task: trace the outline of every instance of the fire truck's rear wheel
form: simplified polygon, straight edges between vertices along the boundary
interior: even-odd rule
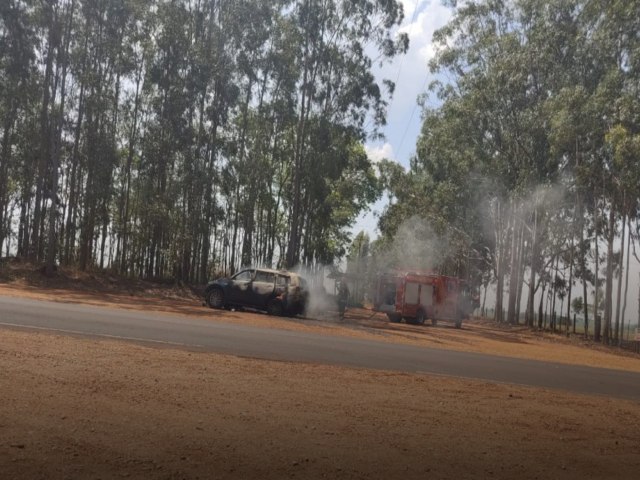
[[[393,323],[400,323],[402,319],[402,318],[400,315],[388,313],[387,315],[390,322]]]
[[[425,323],[426,315],[424,310],[419,310],[417,313],[415,321],[415,324],[419,325],[423,325]]]

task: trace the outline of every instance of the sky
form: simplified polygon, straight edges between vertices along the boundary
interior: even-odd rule
[[[432,43],[432,34],[451,19],[452,10],[442,5],[441,0],[400,0],[403,5],[405,18],[398,31],[408,34],[410,42],[407,54],[398,57],[381,68],[376,66],[374,72],[380,82],[385,78],[396,82],[395,94],[389,102],[387,117],[387,124],[382,131],[385,137],[384,141],[368,143],[365,146],[370,158],[375,162],[384,158],[398,162],[406,168],[414,152],[421,125],[421,109],[417,104],[417,97],[423,93],[433,77],[429,72],[428,64],[435,52]],[[377,237],[377,214],[383,210],[388,200],[382,199],[372,206],[370,210],[360,216],[352,229],[354,235],[363,229],[372,239]]]

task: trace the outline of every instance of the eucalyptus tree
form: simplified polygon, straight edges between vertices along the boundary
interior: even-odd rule
[[[326,146],[321,144],[324,138],[321,134],[310,144],[307,151],[310,159],[310,168],[306,171],[305,208],[307,212],[304,228],[305,233],[301,247],[301,260],[307,265],[319,264],[324,265],[333,263],[336,259],[345,256],[349,240],[347,230],[358,215],[379,197],[379,186],[374,169],[362,145],[354,140],[350,131],[342,132],[334,130],[331,134],[332,149],[327,151]]]
[[[286,264],[291,267],[299,261],[312,204],[308,189],[312,186],[309,177],[304,174],[312,168],[311,161],[321,162],[332,147],[334,131],[341,136],[347,132],[355,142],[364,140],[366,121],[371,118],[373,125],[381,125],[384,121],[385,102],[382,91],[371,71],[373,64],[370,51],[382,61],[405,52],[408,46],[408,37],[403,33],[394,40],[392,28],[403,20],[402,4],[394,0],[367,0],[355,2],[340,0],[298,0],[292,3],[293,41],[298,47],[296,59],[299,92],[295,100],[296,120],[292,166],[291,211],[286,257]],[[326,148],[310,150],[310,139],[319,134],[327,140]]]
[[[35,63],[36,26],[33,2],[20,2],[11,0],[0,5],[0,115],[2,119],[0,136],[0,256],[6,240],[10,242],[12,214],[12,197],[17,194],[21,175],[21,164],[26,163],[26,158],[16,146],[21,143],[19,138],[27,132],[35,99],[37,73]]]
[[[621,225],[626,225],[629,202],[636,203],[638,196],[626,181],[630,172],[625,161],[616,160],[615,150],[620,144],[620,132],[626,130],[633,134],[638,128],[637,104],[639,43],[637,36],[638,21],[635,17],[639,11],[637,5],[620,2],[611,3],[595,1],[585,1],[582,19],[589,44],[589,62],[584,62],[585,68],[589,73],[590,95],[588,103],[593,124],[588,135],[595,141],[585,161],[588,171],[587,184],[592,191],[600,192],[595,203],[601,207],[594,210],[596,245],[598,232],[602,231],[606,241],[606,258],[604,315],[602,329],[596,316],[594,336],[599,341],[601,333],[607,343],[616,335],[613,320],[613,303],[614,295],[613,278],[618,256],[614,252],[614,241]],[[618,299],[622,280],[621,275],[618,279]]]
[[[431,66],[433,73],[446,73],[456,85],[434,85],[446,108],[449,104],[460,103],[464,109],[461,114],[468,117],[466,138],[475,170],[492,184],[487,204],[493,227],[492,247],[497,288],[496,318],[502,321],[504,281],[509,276],[507,320],[514,323],[523,278],[525,243],[529,246],[530,269],[528,311],[532,312],[536,267],[539,263],[541,234],[537,228],[539,213],[536,209],[528,213],[526,209],[533,203],[528,200],[540,184],[551,185],[557,178],[558,165],[549,157],[544,102],[550,90],[555,89],[552,64],[555,52],[545,51],[546,44],[540,39],[548,18],[561,18],[563,4],[554,9],[525,2],[508,3],[498,1],[471,2],[458,9],[451,23],[436,33],[435,38],[439,51]],[[533,225],[529,227],[523,222],[529,223],[529,217],[533,217]]]
[[[239,92],[235,82],[235,70],[236,42],[231,40],[237,38],[238,31],[242,29],[242,19],[234,16],[233,1],[209,2],[204,23],[205,29],[201,52],[202,95],[200,104],[202,119],[201,126],[198,130],[198,150],[202,168],[201,172],[204,179],[202,211],[198,225],[201,239],[196,254],[199,258],[197,278],[201,281],[206,280],[211,257],[211,237],[216,235],[219,218],[230,213],[222,211],[218,201],[217,189],[220,181],[224,187],[224,180],[219,177],[219,168],[217,164],[225,145],[222,131],[239,97]]]
[[[125,274],[132,271],[133,264],[128,260],[131,253],[130,239],[133,228],[132,212],[134,208],[132,197],[132,190],[135,184],[135,175],[139,167],[141,138],[143,134],[143,120],[145,101],[143,90],[146,77],[147,62],[151,56],[152,42],[149,37],[153,27],[153,19],[141,17],[144,11],[139,5],[131,10],[133,18],[125,32],[124,40],[128,47],[120,59],[129,75],[125,76],[129,81],[133,88],[123,90],[119,126],[122,146],[120,152],[120,163],[116,172],[115,184],[117,191],[115,197],[117,204],[117,215],[113,222],[116,235],[116,251],[114,261],[120,273]]]

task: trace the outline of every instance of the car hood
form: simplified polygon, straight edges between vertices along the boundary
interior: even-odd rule
[[[207,286],[215,285],[226,286],[230,284],[231,282],[231,280],[230,279],[225,277],[226,278],[221,278],[211,281],[208,282]]]

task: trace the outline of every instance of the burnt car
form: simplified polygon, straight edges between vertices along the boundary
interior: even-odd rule
[[[205,300],[208,306],[216,309],[239,307],[246,307],[267,312],[268,314],[277,316],[286,315],[292,316],[305,313],[309,296],[307,282],[299,275],[292,272],[267,269],[246,269],[239,272],[230,278],[222,278],[209,282],[205,290]]]

